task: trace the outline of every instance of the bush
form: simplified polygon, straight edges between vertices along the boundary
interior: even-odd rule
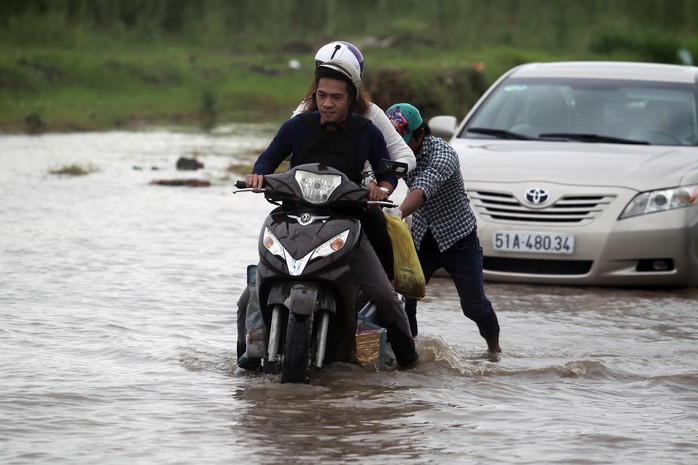
[[[620,52],[637,56],[639,60],[661,63],[678,64],[680,61],[677,53],[680,47],[678,40],[672,37],[661,36],[657,34],[637,35],[622,34],[611,32],[602,33],[592,40],[590,47],[593,53],[605,55],[613,55]]]
[[[375,103],[384,110],[396,103],[408,102],[416,106],[425,117],[441,114],[452,114],[460,116],[466,113],[486,90],[487,86],[483,73],[482,63],[453,65],[442,64],[439,68],[409,69],[394,67],[374,67],[365,80],[365,86]]]

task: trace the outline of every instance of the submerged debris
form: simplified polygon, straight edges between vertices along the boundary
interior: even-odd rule
[[[202,187],[209,187],[211,182],[207,180],[193,179],[154,179],[149,183],[154,185],[175,186]]]
[[[180,157],[176,162],[176,166],[177,170],[185,170],[194,171],[203,168],[204,164],[193,158]]]
[[[83,166],[76,164],[67,165],[50,169],[48,173],[53,175],[70,176],[82,176],[98,171],[97,167],[91,165]]]

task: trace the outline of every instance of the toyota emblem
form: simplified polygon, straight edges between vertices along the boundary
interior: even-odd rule
[[[550,196],[549,192],[545,189],[541,188],[529,188],[525,193],[524,197],[526,202],[532,205],[540,205],[548,201]]]

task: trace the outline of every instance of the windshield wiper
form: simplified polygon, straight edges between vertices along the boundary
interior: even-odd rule
[[[467,132],[471,132],[475,133],[480,134],[490,135],[500,139],[519,140],[534,140],[535,138],[527,136],[523,134],[518,133],[502,129],[497,129],[481,127],[473,127],[467,129]]]
[[[648,142],[644,141],[629,139],[615,137],[596,134],[580,133],[570,133],[557,132],[553,133],[543,133],[538,136],[541,138],[563,139],[582,142],[613,143],[643,145],[650,145]]]

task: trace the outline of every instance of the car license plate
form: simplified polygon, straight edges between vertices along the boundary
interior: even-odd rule
[[[493,234],[493,250],[498,251],[525,252],[555,254],[574,254],[575,237],[571,234],[559,233],[519,232],[506,231],[508,232],[495,231]]]

